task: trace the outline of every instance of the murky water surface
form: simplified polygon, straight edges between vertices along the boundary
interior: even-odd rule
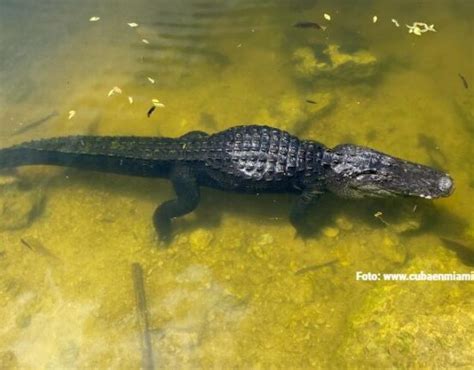
[[[1,0],[0,9],[0,147],[38,138],[73,134],[178,136],[192,130],[216,131],[242,123],[265,123],[332,146],[348,141],[449,171],[457,183],[452,197],[441,200],[346,201],[327,196],[314,205],[308,218],[313,234],[298,239],[287,218],[293,195],[237,195],[203,188],[199,210],[174,222],[176,237],[168,249],[159,249],[150,218],[157,204],[174,196],[169,182],[46,167],[19,169],[19,184],[4,174],[0,190],[0,369],[63,369],[202,368],[276,369],[398,367],[470,367],[473,362],[474,307],[472,282],[356,282],[356,272],[471,272],[474,240],[473,95],[474,82],[473,37],[474,2],[467,1],[212,1],[208,0],[156,1],[63,1]],[[141,264],[147,303],[152,362],[145,362],[131,264]],[[406,25],[418,21],[434,26],[436,32],[410,33]],[[442,237],[463,242],[463,252],[442,242]],[[325,29],[292,27],[301,21],[316,22]],[[165,105],[147,118],[153,98]],[[107,95],[116,85],[123,93]]]

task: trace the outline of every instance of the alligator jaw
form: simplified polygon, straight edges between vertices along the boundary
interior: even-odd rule
[[[341,196],[351,198],[374,197],[401,196],[419,197],[426,199],[432,199],[450,196],[454,190],[454,183],[451,177],[447,174],[430,167],[404,160],[367,148],[349,144],[345,144],[328,151],[325,160],[329,169],[327,178],[329,190]]]

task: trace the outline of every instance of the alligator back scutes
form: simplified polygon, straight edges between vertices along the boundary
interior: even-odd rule
[[[206,165],[211,168],[241,178],[271,181],[291,177],[297,172],[304,169],[305,153],[306,145],[302,145],[299,139],[284,131],[264,126],[249,125],[251,126],[238,126],[210,136],[207,142],[207,151]]]

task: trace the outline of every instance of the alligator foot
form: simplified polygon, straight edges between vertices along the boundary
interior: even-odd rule
[[[170,178],[172,182],[177,198],[172,200],[167,201],[158,206],[153,215],[153,221],[156,232],[157,231],[159,240],[161,245],[166,245],[172,240],[172,227],[171,222],[172,218],[183,216],[193,211],[198,205],[200,198],[200,191],[195,177],[190,168],[183,166],[178,166],[172,172]]]

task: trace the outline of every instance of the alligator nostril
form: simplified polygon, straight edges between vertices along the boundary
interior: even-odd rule
[[[438,186],[439,188],[442,192],[450,194],[454,189],[454,185],[452,179],[448,176],[444,176],[442,177],[441,177],[438,183]]]

